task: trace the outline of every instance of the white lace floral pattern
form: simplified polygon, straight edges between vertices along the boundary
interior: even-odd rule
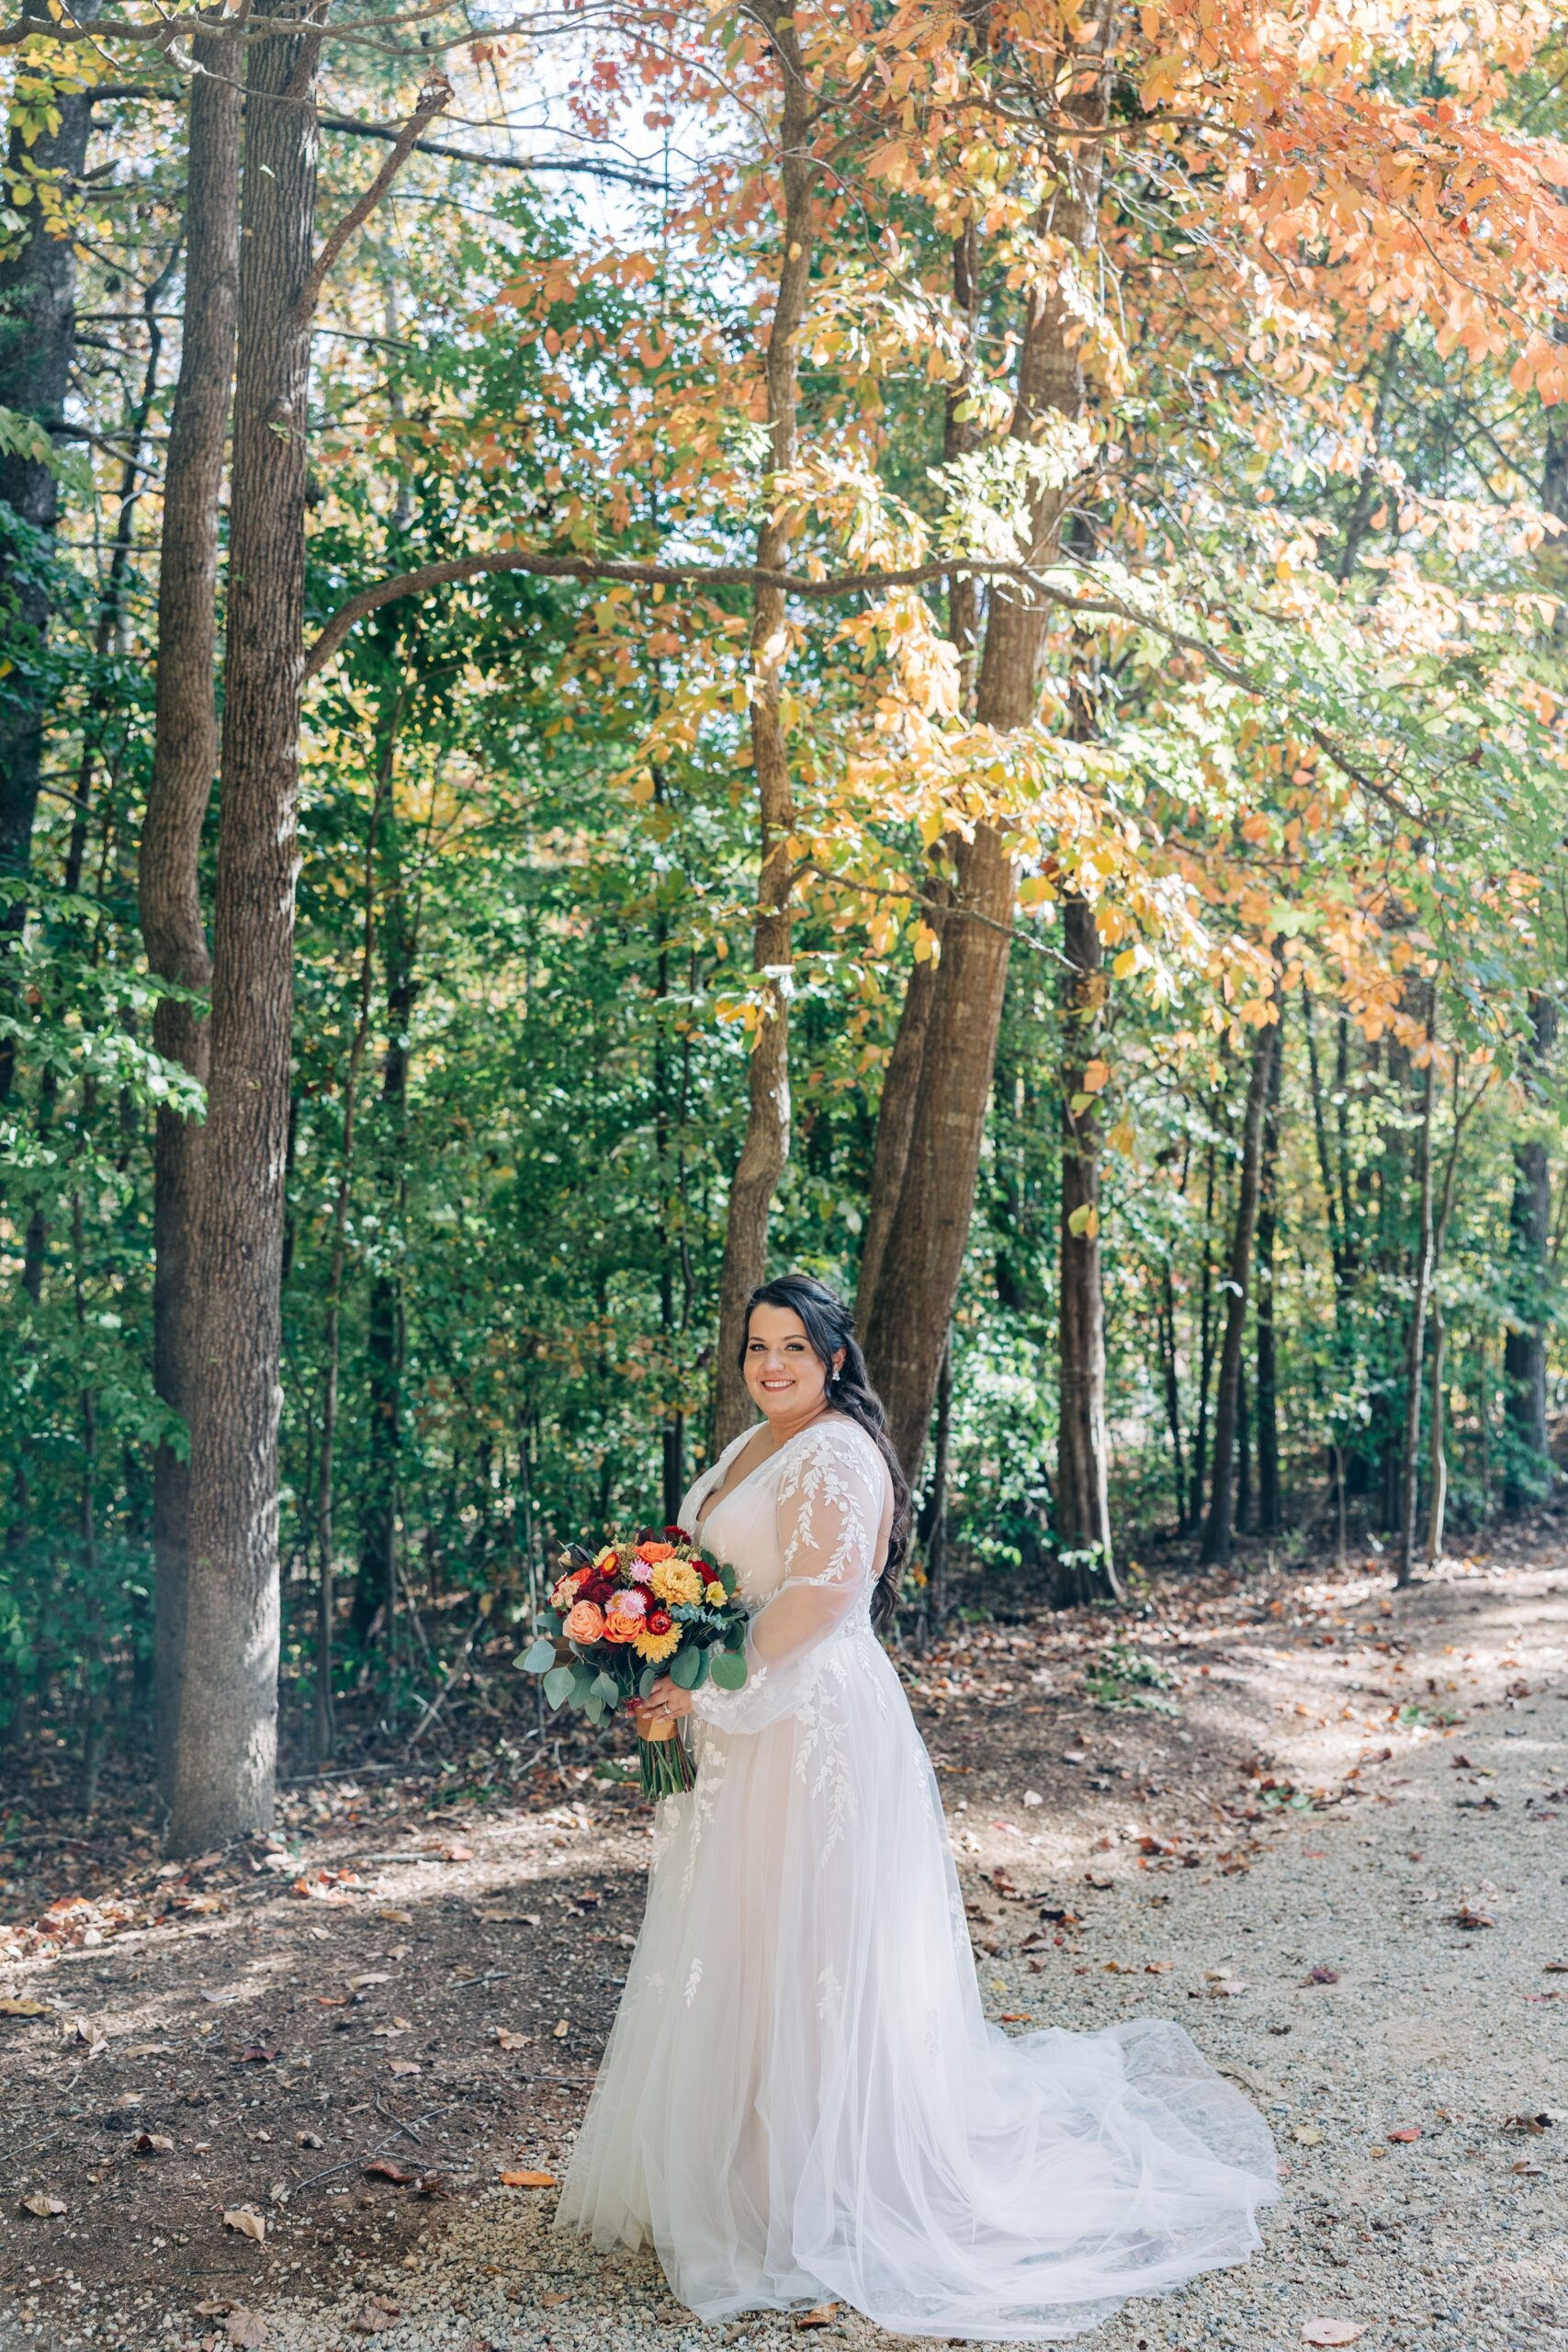
[[[868,1619],[888,1486],[878,1449],[859,1427],[829,1416],[761,1464],[701,1518],[704,1548],[732,1566],[751,1611],[749,1683],[734,1695],[704,1687],[690,1727],[696,1786],[657,1807],[646,1917],[588,2109],[567,2168],[555,2225],[589,2233],[601,2249],[653,2242],[675,2295],[710,2324],[758,2310],[843,2301],[895,2335],[1030,2341],[1084,2334],[1130,2295],[1155,2295],[1257,2246],[1256,2209],[1274,2193],[1273,2143],[1259,2116],[1205,2064],[1177,2023],[1151,2017],[1094,2034],[1048,2029],[1010,2036],[986,2021],[940,1792],[897,1675]],[[687,1496],[680,1517],[691,1528],[734,1449]]]

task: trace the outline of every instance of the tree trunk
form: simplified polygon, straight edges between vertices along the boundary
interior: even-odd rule
[[[873,1378],[887,1408],[891,1438],[911,1483],[918,1475],[964,1263],[1006,987],[1016,877],[1007,839],[984,821],[955,848],[953,899],[945,919],[904,1177],[864,1336]],[[1055,418],[1079,416],[1085,401],[1080,320],[1059,284],[1032,288],[1022,337],[1011,438],[1031,445]],[[998,582],[993,590],[975,695],[976,721],[1003,734],[1034,723],[1049,611],[1025,586]],[[1086,254],[1096,240],[1103,143],[1092,135],[1060,161],[1062,178],[1049,207],[1050,232]],[[1114,11],[1112,0],[1100,0],[1097,17],[1079,20],[1083,76],[1062,103],[1091,133],[1104,125],[1109,94],[1105,61]],[[1047,563],[1056,551],[1069,492],[1052,489],[1034,499],[1027,523],[1029,560]]]
[[[391,798],[396,752],[396,715],[386,731],[368,818],[364,867],[363,922],[356,1014],[344,1082],[339,1176],[333,1204],[323,1342],[322,1403],[316,1499],[318,1583],[317,1638],[313,1702],[313,1751],[316,1763],[330,1762],[336,1743],[333,1684],[335,1597],[333,1515],[336,1430],[340,1376],[340,1324],[346,1252],[346,1230],[355,1170],[355,1120],[360,1076],[368,1038],[375,945],[378,833],[384,806]]]
[[[790,1139],[789,1006],[791,980],[793,792],[782,699],[788,645],[785,597],[780,589],[757,590],[750,637],[750,730],[759,806],[759,877],[752,959],[761,988],[748,1069],[748,1118],[741,1150],[730,1185],[720,1283],[719,1323],[714,1392],[715,1450],[727,1445],[754,1417],[739,1363],[747,1300],[765,1278],[772,1200],[787,1164]],[[787,562],[791,534],[781,485],[797,462],[798,343],[810,280],[816,170],[810,150],[814,109],[794,20],[783,0],[759,0],[758,12],[777,53],[783,79],[780,168],[784,197],[783,256],[767,353],[766,383],[770,443],[770,511],[758,534],[756,561],[761,568],[781,571]]]
[[[354,1637],[363,1645],[379,1611],[388,1628],[394,1623],[398,1584],[405,1310],[402,1275],[412,1023],[416,995],[417,923],[410,902],[396,802],[389,798],[381,821],[382,953],[388,1034],[380,1091],[379,1182],[386,1220],[379,1260],[371,1280],[367,1328],[367,1373],[369,1411],[366,1490],[361,1529],[359,1563],[351,1622]]]
[[[1417,1170],[1419,1201],[1416,1264],[1405,1361],[1405,1408],[1401,1466],[1400,1537],[1396,1567],[1396,1585],[1403,1589],[1412,1581],[1416,1538],[1416,1522],[1419,1473],[1423,1371],[1427,1312],[1435,1264],[1434,1182],[1432,1136],[1436,1070],[1435,1033],[1435,1001],[1428,1012],[1428,1055],[1424,1074]]]
[[[1550,1484],[1551,1468],[1547,1421],[1546,1350],[1549,1329],[1551,1172],[1546,1141],[1534,1136],[1517,1145],[1510,1218],[1513,1314],[1506,1337],[1504,1357],[1504,1408],[1505,1411],[1504,1508],[1516,1511],[1539,1499]],[[1525,1062],[1526,1083],[1534,1097],[1556,1039],[1557,1009],[1548,997],[1537,994],[1531,1003],[1532,1036]]]
[[[1064,900],[1064,947],[1068,965],[1063,978],[1059,1321],[1059,1423],[1055,1526],[1058,1564],[1057,1605],[1070,1606],[1105,1591],[1122,1598],[1114,1566],[1109,1510],[1103,1302],[1099,1231],[1099,1099],[1084,1086],[1086,1065],[1097,1057],[1105,990],[1101,945],[1092,909],[1076,893]]]
[[[1256,1315],[1256,1376],[1258,1532],[1267,1537],[1280,1533],[1283,1524],[1279,1458],[1278,1417],[1278,1373],[1275,1317],[1276,1250],[1278,1230],[1279,1112],[1283,1058],[1282,1005],[1281,1025],[1273,1054],[1265,1117],[1258,1234],[1258,1279]]]
[[[214,677],[219,514],[232,369],[239,249],[239,93],[222,71],[199,71],[189,85],[182,354],[173,409],[164,491],[153,756],[139,861],[140,917],[149,966],[157,976],[205,995],[211,978],[199,884],[200,842],[219,753]],[[195,1255],[199,1213],[202,1126],[160,1106],[154,1142],[153,1374],[159,1397],[188,1428],[197,1387]],[[166,1805],[172,1788],[187,1547],[188,1470],[182,1452],[164,1442],[154,1461],[155,1690],[160,1787]],[[206,1085],[209,1025],[198,1008],[163,999],[152,1014],[154,1047]],[[199,38],[194,45],[198,65],[218,66],[217,43]]]
[[[931,956],[912,966],[884,1081],[880,1103],[856,1297],[856,1321],[863,1333],[869,1329],[908,1162],[936,985],[937,961]]]
[[[62,435],[75,340],[75,246],[71,235],[54,233],[32,182],[64,182],[67,204],[83,175],[92,124],[92,90],[49,89],[49,122],[38,127],[49,69],[30,61],[19,66],[5,165],[7,188],[30,192],[34,200],[12,213],[22,232],[0,264],[0,405],[28,420],[54,441]],[[59,483],[52,463],[28,451],[0,449],[0,629],[11,659],[0,700],[0,879],[25,879],[29,870],[50,686],[45,655],[51,614],[51,562],[59,514]],[[26,899],[20,892],[0,907],[0,956],[8,959],[26,921]],[[0,1035],[0,1102],[8,1096],[15,1071],[16,1040]],[[44,0],[24,0],[23,19],[52,20]],[[72,12],[83,23],[96,17],[102,0],[83,0]]]
[[[1446,1510],[1449,1482],[1446,1449],[1446,1322],[1440,1304],[1434,1300],[1432,1321],[1432,1351],[1429,1417],[1429,1497],[1427,1540],[1427,1565],[1435,1567],[1443,1555],[1446,1532]]]
[[[1203,1218],[1201,1228],[1201,1266],[1200,1289],[1198,1396],[1193,1443],[1189,1521],[1194,1531],[1201,1527],[1209,1452],[1209,1420],[1213,1364],[1213,1317],[1212,1238],[1213,1234],[1218,1149],[1216,1142],[1211,1137],[1206,1156]]]
[[[1226,1312],[1216,1399],[1210,1507],[1202,1535],[1201,1556],[1203,1565],[1228,1565],[1233,1548],[1233,1490],[1243,1350],[1261,1170],[1263,1128],[1273,1057],[1278,1046],[1278,1023],[1271,1022],[1258,1031],[1244,1119],[1243,1148],[1226,1286]]]
[[[1162,1285],[1158,1314],[1166,1413],[1171,1438],[1173,1488],[1176,1505],[1176,1532],[1179,1538],[1186,1533],[1188,1525],[1188,1501],[1184,1469],[1176,1308],[1174,1284],[1168,1253],[1162,1266]]]
[[[274,1793],[279,1619],[276,1465],[285,1158],[287,1150],[302,639],[310,300],[318,135],[314,94],[321,34],[315,26],[254,42],[249,49],[230,545],[230,596],[221,750],[221,808],[215,899],[210,1067],[198,1256],[200,1384],[193,1398],[188,1530],[179,1709],[168,1835],[171,1851],[186,1852],[270,1824]],[[256,15],[283,17],[292,0],[274,0]]]
[[[937,954],[913,964],[882,1090],[856,1298],[856,1321],[863,1334],[870,1327],[876,1289],[906,1172],[936,981],[947,886],[933,866],[929,872],[927,921],[938,937]],[[963,707],[973,712],[979,624],[979,582],[969,574],[953,576],[948,585],[949,635],[963,665]],[[972,360],[979,298],[977,233],[972,222],[953,243],[953,305],[966,320],[965,360]],[[970,365],[959,381],[949,389],[944,419],[944,461],[951,463],[976,445],[976,435],[967,410],[974,388]]]

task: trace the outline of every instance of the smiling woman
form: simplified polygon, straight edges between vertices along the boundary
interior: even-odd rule
[[[655,1684],[654,1707],[695,1719],[696,1788],[660,1806],[646,1917],[555,2221],[605,2247],[652,2242],[676,2294],[705,2320],[840,2298],[887,2329],[1004,2339],[1080,2333],[1129,2295],[1156,2292],[1254,2249],[1256,2209],[1274,2194],[1273,2147],[1265,2123],[1172,2023],[1145,2018],[1091,2036],[1052,2030],[1010,2038],[984,2018],[958,1883],[931,1762],[871,1617],[895,1579],[908,1511],[845,1306],[820,1284],[792,1275],[756,1293],[747,1309],[741,1368],[764,1423],[734,1442],[686,1495],[681,1518],[733,1572],[751,1610],[746,1683],[736,1690]]]

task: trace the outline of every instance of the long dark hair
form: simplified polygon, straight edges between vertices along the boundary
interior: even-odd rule
[[[894,1505],[887,1556],[872,1600],[873,1623],[881,1626],[897,1606],[901,1569],[907,1552],[911,1521],[909,1487],[886,1431],[885,1408],[870,1383],[865,1359],[857,1339],[850,1308],[830,1287],[803,1273],[789,1273],[762,1284],[747,1300],[739,1358],[744,1374],[752,1312],[762,1304],[791,1311],[799,1317],[813,1354],[827,1374],[826,1401],[831,1409],[853,1420],[873,1439],[886,1464],[892,1486]],[[835,1369],[834,1358],[842,1352],[843,1363]]]

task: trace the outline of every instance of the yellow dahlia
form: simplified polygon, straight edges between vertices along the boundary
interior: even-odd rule
[[[654,1591],[666,1604],[671,1606],[696,1603],[703,1592],[703,1580],[698,1571],[687,1562],[669,1561],[659,1564],[653,1569],[650,1581]]]
[[[680,1628],[671,1627],[667,1633],[659,1634],[644,1631],[637,1636],[634,1646],[638,1656],[648,1662],[661,1663],[672,1656],[680,1645],[682,1636]]]

